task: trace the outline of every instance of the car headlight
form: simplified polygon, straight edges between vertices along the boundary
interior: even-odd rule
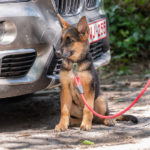
[[[17,29],[15,24],[11,21],[1,21],[0,24],[0,45],[6,45],[11,43],[16,39],[17,33]]]

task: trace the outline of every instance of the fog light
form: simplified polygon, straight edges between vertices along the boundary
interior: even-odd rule
[[[17,30],[16,26],[13,22],[9,21],[1,21],[0,24],[0,45],[6,45],[12,43],[16,38],[17,34]]]

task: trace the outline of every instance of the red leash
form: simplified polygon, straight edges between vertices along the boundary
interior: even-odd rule
[[[86,100],[83,94],[84,92],[83,93],[83,88],[81,84],[80,79],[77,75],[75,75],[74,80],[78,90],[84,103],[92,113],[96,116],[100,118],[107,119],[111,119],[116,118],[116,117],[121,115],[127,111],[137,102],[147,89],[150,85],[150,80],[148,80],[148,81],[144,88],[140,94],[138,96],[131,104],[131,106],[130,104],[127,108],[120,112],[114,115],[110,116],[105,116],[101,115],[96,112],[90,107],[86,101]]]

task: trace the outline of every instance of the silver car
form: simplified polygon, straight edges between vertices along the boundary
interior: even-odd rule
[[[52,87],[59,83],[59,72],[61,65],[61,59],[56,59],[54,51],[55,47],[59,44],[60,39],[62,30],[57,17],[57,13],[64,17],[64,19],[70,23],[70,24],[75,25],[82,16],[86,16],[89,24],[90,29],[90,33],[89,40],[91,44],[90,49],[94,62],[95,67],[97,68],[110,62],[110,57],[109,37],[108,26],[108,22],[107,17],[105,13],[103,4],[103,0],[0,0],[0,98],[10,97],[28,94],[45,88],[48,86]]]

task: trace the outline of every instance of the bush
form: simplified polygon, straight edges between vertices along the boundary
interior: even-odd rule
[[[147,56],[150,51],[150,14],[150,4],[149,0],[115,0],[111,1],[109,0],[105,0],[105,9],[109,19],[110,29],[110,41],[113,58],[114,59],[118,61],[122,61],[125,63],[129,61],[129,60],[133,60],[139,56]]]

